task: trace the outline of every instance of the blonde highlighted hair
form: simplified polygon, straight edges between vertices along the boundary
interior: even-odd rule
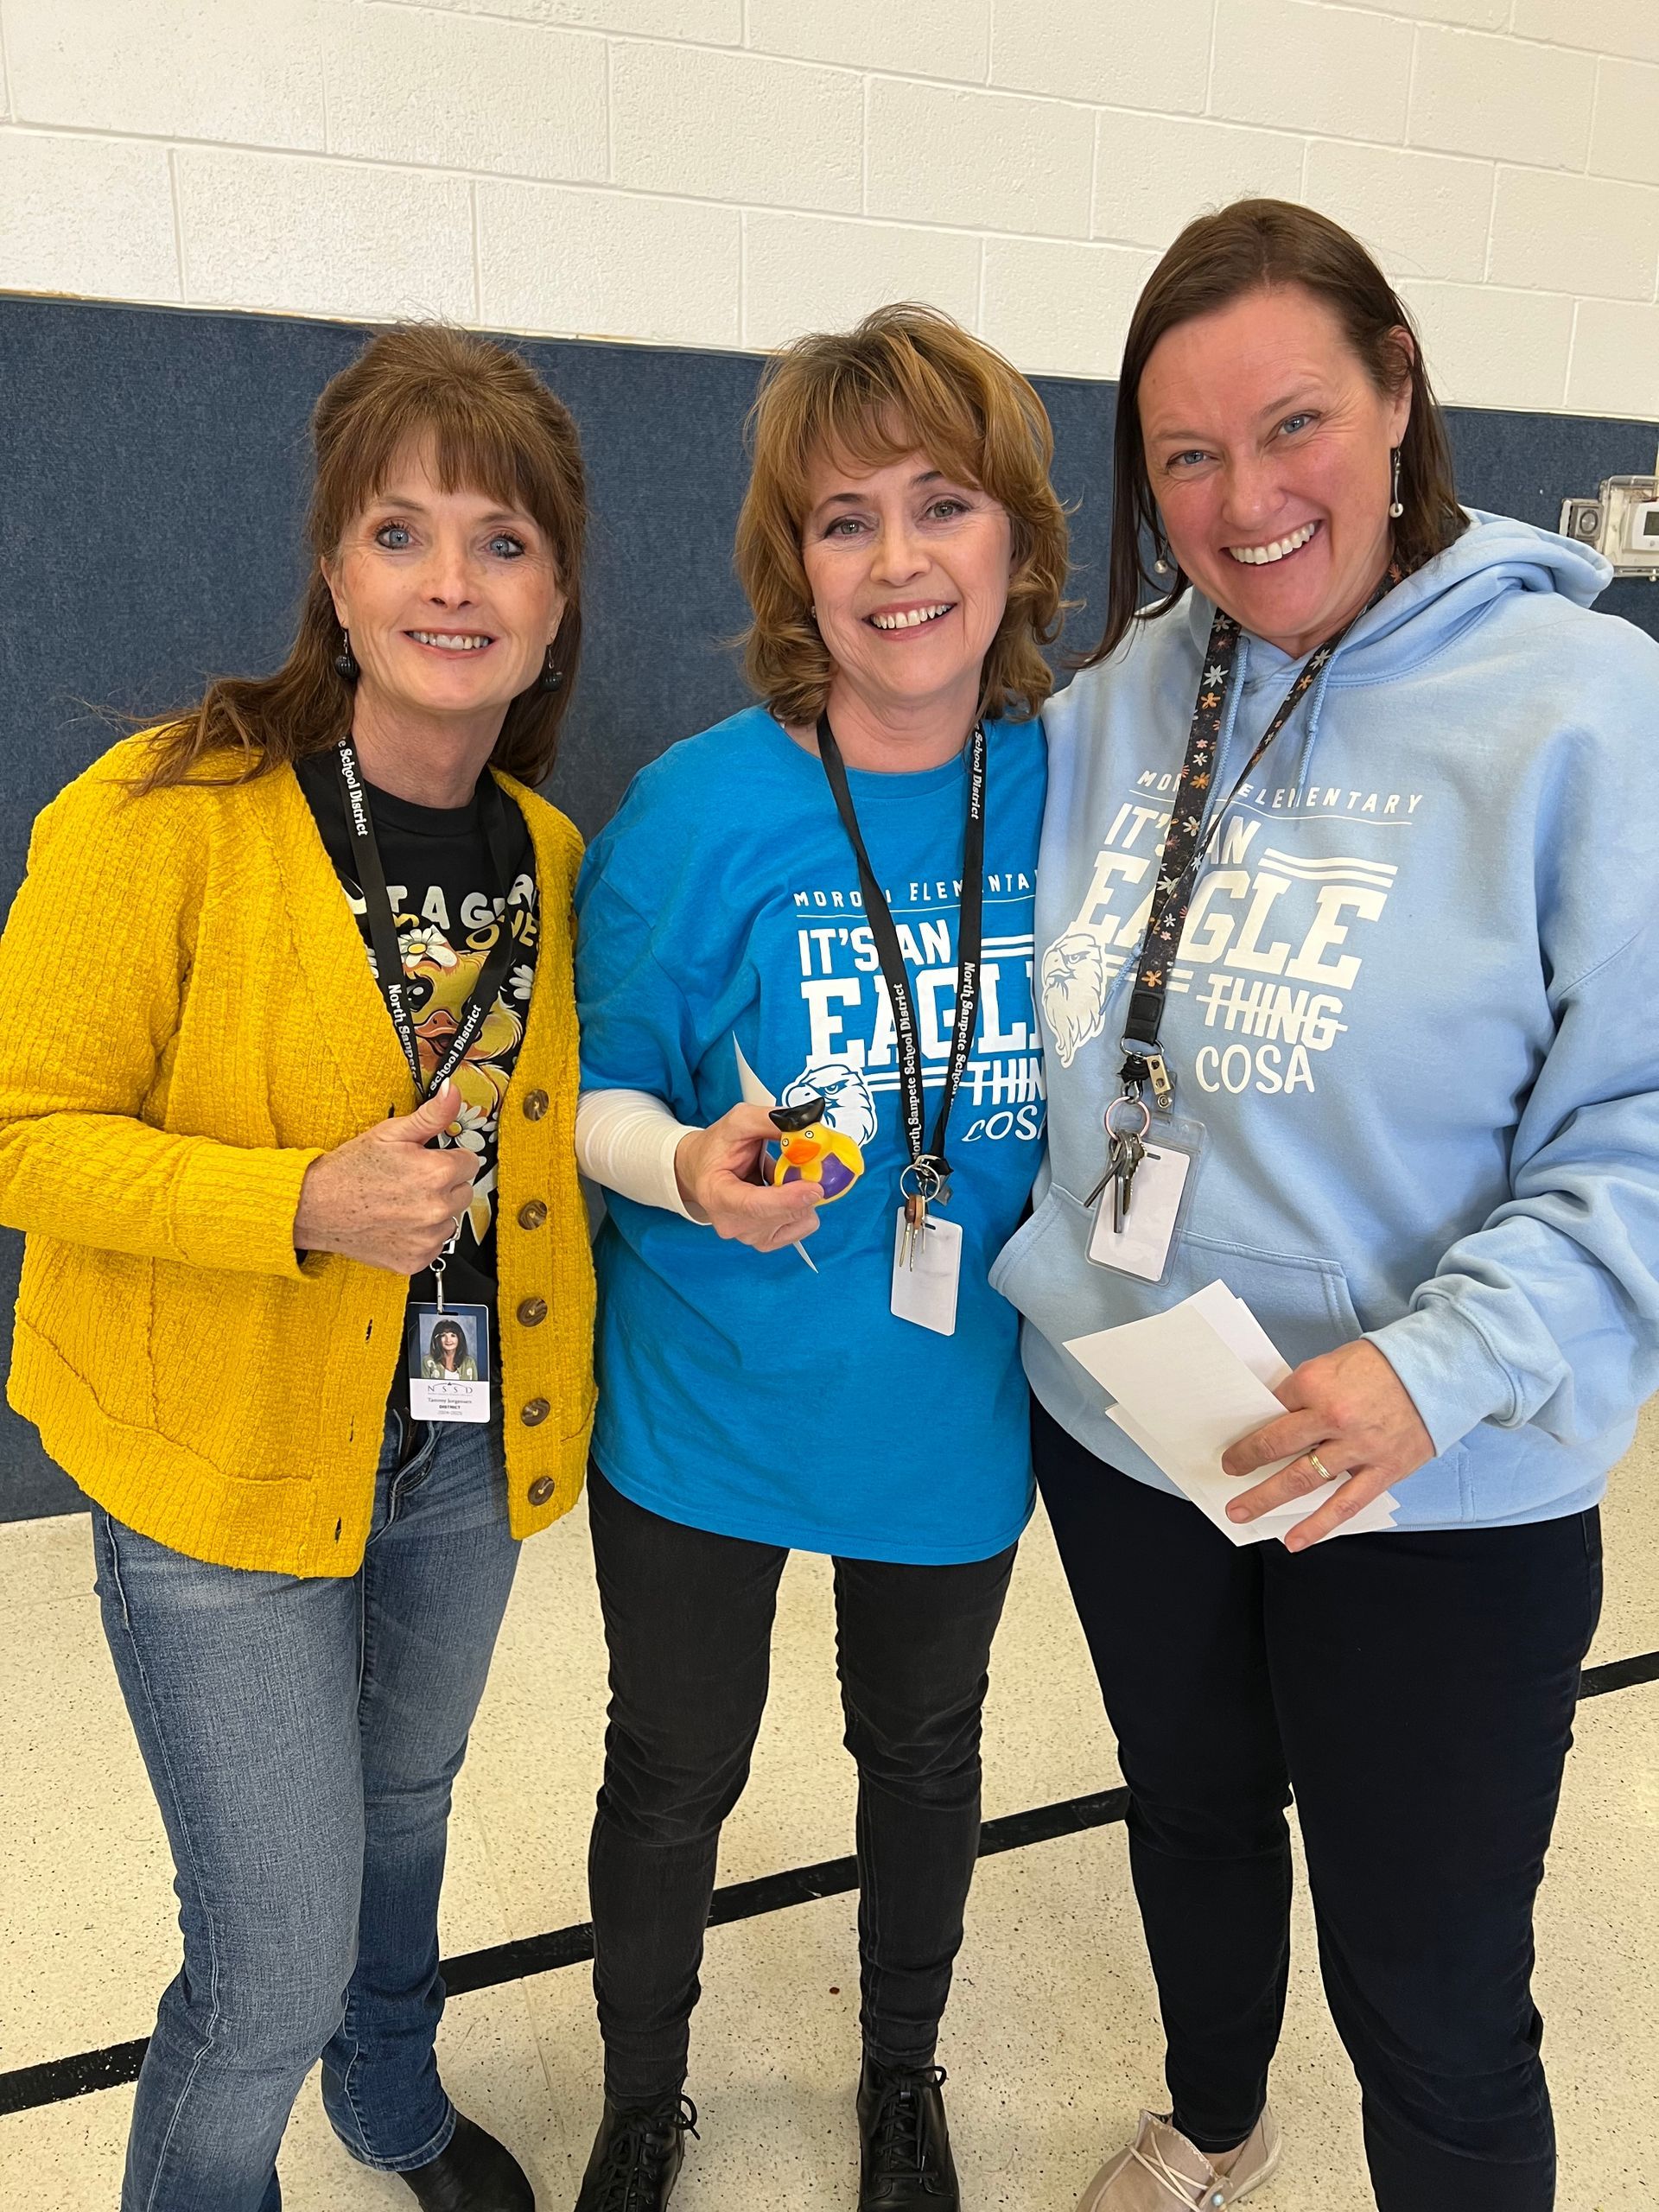
[[[1050,694],[1053,678],[1040,648],[1058,637],[1065,613],[1069,537],[1065,513],[1050,482],[1053,436],[1043,404],[1030,383],[1001,356],[938,309],[904,302],[875,310],[849,334],[804,336],[770,361],[747,423],[753,467],[737,529],[735,563],[753,616],[744,639],[746,672],[753,688],[780,721],[800,727],[814,724],[827,698],[834,665],[814,620],[801,550],[811,470],[820,457],[871,470],[918,451],[945,475],[979,490],[1004,507],[1012,525],[1013,568],[1007,608],[982,664],[981,709],[988,717],[1036,715]]]

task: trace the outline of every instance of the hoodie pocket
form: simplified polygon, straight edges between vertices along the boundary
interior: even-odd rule
[[[999,1253],[989,1271],[988,1283],[1044,1336],[1058,1346],[1069,1338],[1135,1316],[1122,1307],[1118,1294],[1126,1282],[1091,1265],[1084,1256],[1090,1223],[1090,1211],[1056,1181],[1031,1215]]]
[[[1343,1267],[1335,1260],[1265,1249],[1212,1237],[1185,1235],[1179,1241],[1167,1280],[1160,1287],[1141,1283],[1091,1265],[1085,1256],[1091,1213],[1069,1192],[1054,1184],[1034,1214],[997,1256],[990,1282],[1058,1350],[1071,1338],[1166,1310],[1219,1279],[1247,1304],[1291,1369],[1363,1336]],[[1403,1521],[1452,1526],[1471,1517],[1465,1449],[1461,1444],[1426,1465],[1396,1488]],[[1073,1363],[1071,1370],[1090,1404],[1100,1403],[1099,1386]]]
[[[989,1274],[990,1284],[1057,1346],[1078,1335],[1167,1310],[1218,1279],[1247,1302],[1292,1368],[1362,1333],[1342,1268],[1335,1261],[1274,1252],[1187,1233],[1179,1239],[1166,1281],[1149,1285],[1095,1266],[1085,1257],[1092,1211],[1061,1185],[1053,1182],[1040,1205],[1000,1254]]]
[[[1164,1305],[1173,1305],[1218,1279],[1247,1303],[1291,1369],[1359,1338],[1363,1333],[1341,1263],[1314,1256],[1271,1251],[1214,1238],[1189,1236],[1181,1239],[1166,1286]]]
[[[1211,1239],[1188,1239],[1180,1258],[1191,1278],[1179,1293],[1183,1297],[1218,1276],[1248,1303],[1291,1369],[1364,1335],[1341,1263],[1320,1258],[1273,1253]],[[1460,1442],[1393,1486],[1401,1524],[1457,1525],[1476,1516],[1468,1449]]]

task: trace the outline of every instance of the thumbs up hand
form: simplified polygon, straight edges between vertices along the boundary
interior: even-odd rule
[[[471,1202],[478,1156],[465,1147],[428,1148],[457,1115],[461,1101],[454,1084],[448,1083],[410,1115],[391,1118],[315,1160],[304,1176],[292,1235],[297,1249],[330,1251],[407,1276],[425,1268],[450,1240]]]

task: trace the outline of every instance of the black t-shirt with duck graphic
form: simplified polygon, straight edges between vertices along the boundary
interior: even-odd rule
[[[453,1078],[463,1099],[458,1119],[438,1141],[464,1147],[479,1157],[472,1202],[442,1280],[446,1303],[495,1306],[498,1120],[527,1020],[538,940],[537,888],[529,854],[511,887],[497,883],[479,796],[453,810],[418,805],[369,785],[376,836],[392,902],[423,1065],[428,1080],[450,1043],[475,979],[505,925],[519,948],[489,1015]],[[374,962],[365,906],[341,804],[338,754],[333,747],[296,762],[296,772],[361,932],[372,970]],[[429,1270],[410,1280],[411,1300],[431,1303],[435,1280]]]

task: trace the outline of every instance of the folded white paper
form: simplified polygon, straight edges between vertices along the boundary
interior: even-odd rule
[[[1226,1506],[1288,1462],[1264,1466],[1249,1483],[1222,1473],[1220,1456],[1232,1444],[1284,1413],[1273,1389],[1291,1371],[1244,1302],[1218,1281],[1165,1313],[1069,1341],[1066,1348],[1116,1401],[1108,1413],[1144,1453],[1236,1545],[1281,1537],[1328,1500],[1329,1489],[1294,1501],[1250,1523],[1237,1524],[1227,1518]],[[1398,1501],[1386,1492],[1341,1526],[1338,1534],[1373,1533],[1393,1527]]]

